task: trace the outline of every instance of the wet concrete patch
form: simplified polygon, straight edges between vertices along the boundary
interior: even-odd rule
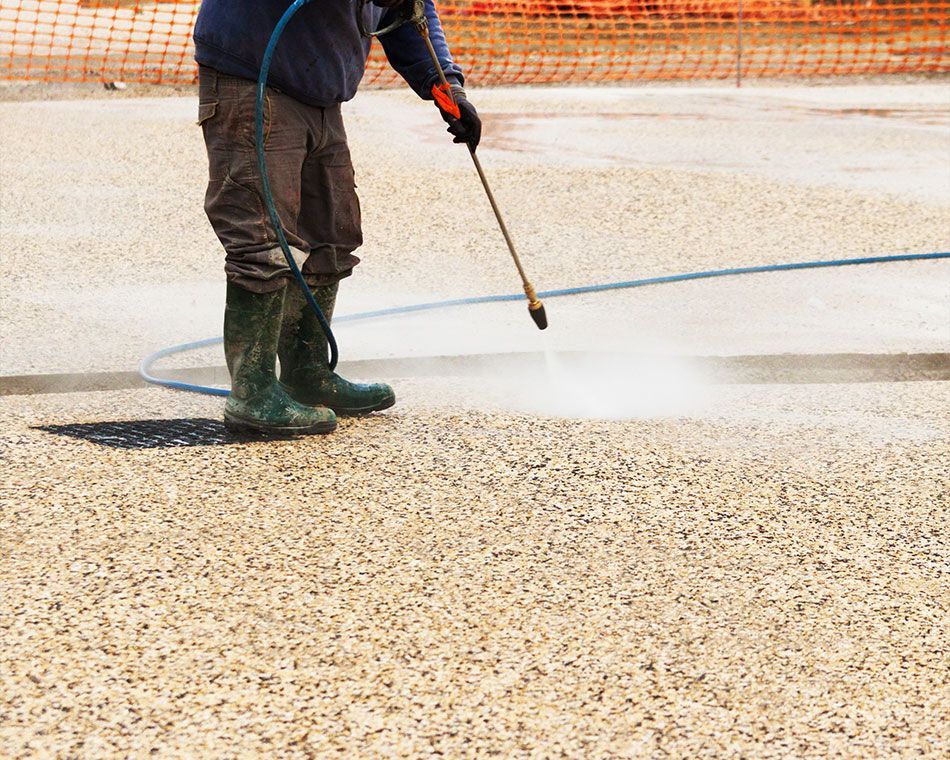
[[[116,371],[114,372],[93,372],[53,373],[0,376],[0,396],[107,391],[149,387],[137,371]],[[227,368],[223,366],[213,367],[199,367],[163,370],[164,379],[212,385],[226,385],[230,382]]]
[[[716,383],[733,384],[865,383],[870,382],[950,381],[950,354],[937,352],[880,354],[860,353],[771,354],[755,355],[674,357],[676,361],[685,363],[702,372],[703,376]],[[505,352],[507,353],[403,357],[342,361],[339,370],[343,375],[357,377],[384,376],[392,378],[474,376],[513,370],[535,372],[543,370],[546,356],[543,352]],[[148,387],[136,372],[103,372],[0,376],[0,396],[106,391]],[[164,379],[226,387],[229,381],[226,366],[168,369],[160,373]],[[551,353],[571,365],[581,365],[591,359],[614,355],[604,352],[558,351]]]
[[[344,368],[357,376],[415,377],[494,376],[515,371],[531,377],[545,372],[548,360],[553,357],[569,368],[582,369],[590,362],[612,361],[619,366],[643,366],[655,362],[670,363],[693,370],[707,382],[722,384],[786,384],[865,383],[950,380],[950,353],[909,353],[887,354],[844,353],[790,354],[718,356],[645,357],[594,351],[556,351],[551,353],[527,352],[381,359],[350,362]]]

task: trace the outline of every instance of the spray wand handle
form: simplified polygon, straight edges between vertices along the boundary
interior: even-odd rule
[[[544,330],[548,325],[544,306],[528,278],[518,255],[511,237],[474,147],[467,143],[470,155],[499,227],[523,284],[524,291],[529,303],[529,314],[540,330]],[[433,45],[429,36],[428,22],[424,13],[424,0],[414,0],[416,8],[413,22],[427,49],[436,71],[441,85],[440,89],[445,92],[455,105],[456,100]]]

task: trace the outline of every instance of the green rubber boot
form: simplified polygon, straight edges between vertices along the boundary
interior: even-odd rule
[[[292,286],[287,289],[278,351],[280,360],[280,381],[295,401],[305,404],[327,406],[339,415],[360,415],[392,407],[396,397],[391,387],[385,384],[359,384],[348,381],[329,369],[328,343],[317,318],[299,287]],[[338,288],[336,284],[312,287],[313,295],[328,321],[332,318]]]
[[[271,293],[256,294],[228,282],[224,329],[224,343],[226,359],[232,382],[231,392],[225,405],[224,417],[226,427],[232,431],[264,433],[270,435],[288,435],[328,433],[336,429],[336,417],[330,409],[303,405],[293,400],[275,378],[275,363],[282,311],[286,288]]]

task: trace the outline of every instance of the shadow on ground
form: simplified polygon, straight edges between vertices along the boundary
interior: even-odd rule
[[[236,435],[227,430],[221,421],[204,418],[184,418],[180,419],[158,419],[131,421],[121,421],[39,426],[32,428],[55,434],[86,441],[113,448],[130,450],[139,449],[155,449],[238,444],[253,440],[252,436]]]

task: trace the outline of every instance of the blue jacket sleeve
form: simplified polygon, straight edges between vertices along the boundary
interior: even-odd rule
[[[396,30],[380,37],[387,58],[392,66],[422,98],[432,100],[431,87],[438,81],[438,75],[432,62],[424,42],[414,26],[406,24]],[[464,80],[461,68],[452,60],[443,29],[433,0],[425,0],[425,11],[428,21],[430,38],[448,80],[463,84]],[[399,6],[387,12],[387,16],[399,12]],[[384,24],[391,21],[392,17],[382,19]]]

